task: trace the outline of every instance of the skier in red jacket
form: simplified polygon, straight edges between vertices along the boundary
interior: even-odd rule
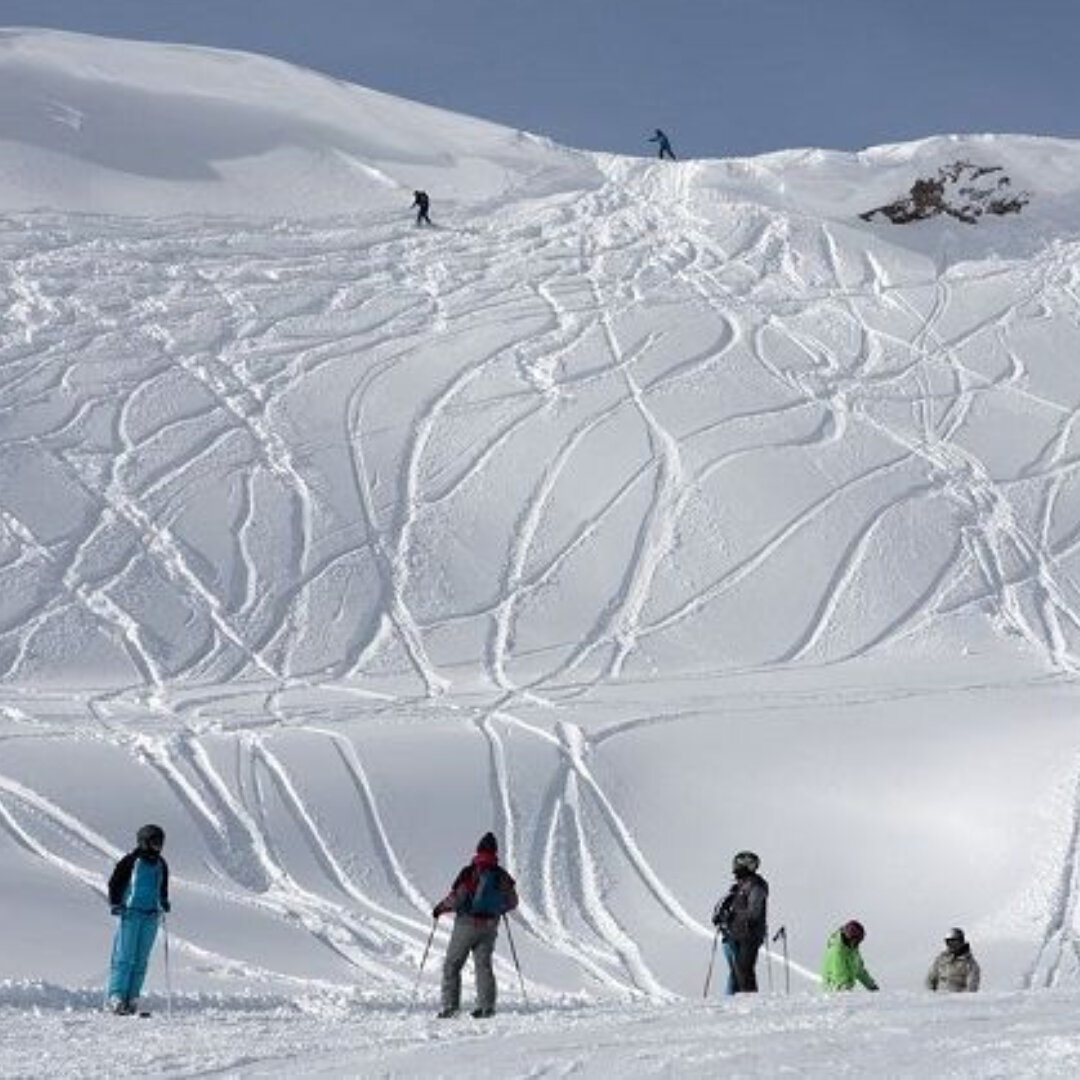
[[[445,1019],[454,1016],[460,1011],[461,971],[469,955],[473,955],[476,975],[477,1001],[472,1017],[485,1018],[495,1015],[496,985],[492,962],[500,918],[518,906],[515,880],[499,865],[497,839],[490,831],[479,841],[475,856],[457,875],[449,893],[433,909],[434,919],[453,910],[456,918],[444,961],[442,979],[442,1007],[438,1016]]]

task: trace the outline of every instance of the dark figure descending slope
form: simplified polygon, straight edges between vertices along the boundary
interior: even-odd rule
[[[497,840],[490,831],[480,839],[474,859],[457,874],[449,894],[433,908],[434,919],[452,910],[456,917],[444,962],[442,980],[442,1007],[439,1018],[450,1018],[460,1010],[461,971],[469,955],[473,955],[477,988],[476,1007],[472,1014],[475,1019],[494,1016],[496,1001],[496,985],[492,962],[500,918],[518,906],[515,880],[498,864]]]
[[[926,979],[926,988],[936,992],[978,992],[981,976],[980,967],[973,954],[962,929],[953,927],[945,939],[945,949],[934,961]]]
[[[426,192],[418,190],[414,192],[414,199],[412,206],[417,207],[417,212],[416,223],[418,226],[422,224],[432,225],[433,224],[429,216],[430,199]]]
[[[658,157],[661,159],[676,160],[676,157],[672,149],[670,141],[664,132],[658,128],[648,142],[658,143]]]
[[[150,954],[157,932],[161,913],[170,911],[168,888],[169,868],[161,853],[165,838],[164,832],[158,825],[145,825],[138,830],[136,849],[122,858],[115,866],[108,883],[109,902],[112,914],[119,917],[112,953],[108,993],[112,1010],[121,1016],[134,1014],[145,977]]]
[[[729,970],[725,993],[757,992],[756,965],[758,953],[767,933],[767,912],[768,884],[757,872],[760,862],[758,855],[744,850],[734,856],[732,870],[735,880],[724,897],[715,907],[712,920],[722,936],[724,954]]]

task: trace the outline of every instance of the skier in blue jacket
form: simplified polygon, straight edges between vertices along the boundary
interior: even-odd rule
[[[676,160],[669,138],[661,129],[657,128],[654,135],[648,139],[649,142],[658,143],[658,158],[663,159]]]
[[[137,1001],[143,986],[150,954],[156,935],[161,914],[170,910],[168,894],[169,867],[161,854],[165,838],[164,829],[151,823],[138,829],[136,849],[117,862],[108,882],[109,901],[112,914],[119,917],[112,953],[108,993],[112,1011],[119,1015],[131,1015],[137,1013]]]

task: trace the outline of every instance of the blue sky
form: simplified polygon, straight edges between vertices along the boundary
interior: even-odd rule
[[[656,125],[665,128],[682,156],[728,156],[803,145],[852,148],[946,132],[985,131],[1080,136],[1080,0],[0,0],[0,22],[6,25],[47,26],[118,36],[208,44],[270,54],[381,90],[544,134],[569,145],[630,153],[651,152],[644,140]]]

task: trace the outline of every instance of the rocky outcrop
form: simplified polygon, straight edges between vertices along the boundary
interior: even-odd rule
[[[1031,200],[1030,192],[1014,191],[1011,180],[1000,166],[980,166],[963,160],[940,168],[936,177],[916,179],[908,194],[888,204],[859,214],[864,221],[872,221],[879,213],[895,224],[904,224],[944,214],[968,224],[974,224],[986,214],[1003,215],[1017,213]]]

